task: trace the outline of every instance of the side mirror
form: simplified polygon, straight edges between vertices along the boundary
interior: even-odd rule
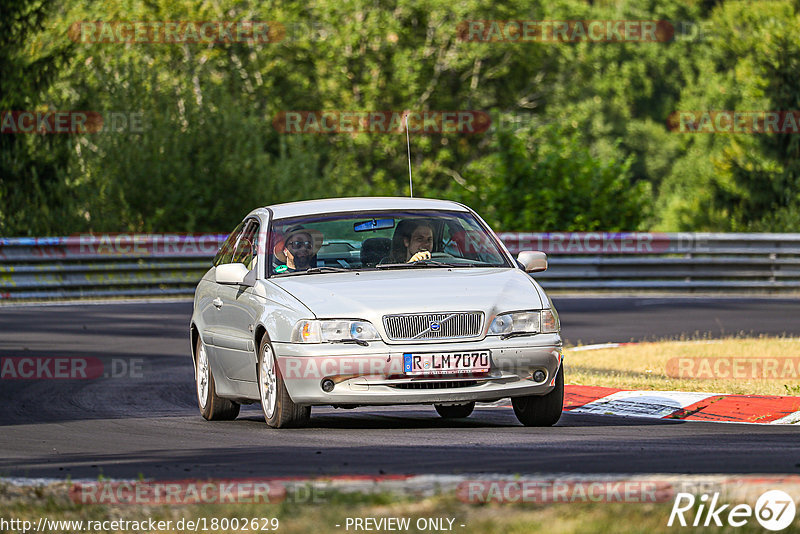
[[[548,267],[547,260],[547,256],[544,252],[536,251],[521,251],[518,255],[518,261],[523,264],[525,271],[529,273],[545,271]]]
[[[247,277],[248,273],[250,272],[244,264],[240,263],[231,263],[227,264],[222,264],[217,266],[215,272],[215,280],[217,283],[226,284],[241,285],[252,286],[253,284],[249,277]]]

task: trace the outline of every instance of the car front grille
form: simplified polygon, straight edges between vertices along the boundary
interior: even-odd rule
[[[389,340],[411,340],[444,339],[475,337],[481,333],[484,312],[443,312],[436,313],[393,315],[384,316],[383,321]]]
[[[466,380],[462,381],[453,381],[431,382],[410,382],[394,384],[391,387],[399,389],[418,390],[437,389],[446,389],[468,387],[475,386],[478,382],[474,380]]]

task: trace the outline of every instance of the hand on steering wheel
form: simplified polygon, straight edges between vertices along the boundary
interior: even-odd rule
[[[427,260],[431,258],[431,254],[428,250],[424,250],[418,252],[411,257],[407,262],[407,263],[411,263],[423,260]]]

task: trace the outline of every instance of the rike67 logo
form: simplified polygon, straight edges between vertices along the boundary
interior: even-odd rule
[[[733,527],[740,527],[745,525],[754,517],[763,528],[772,531],[780,531],[791,525],[795,517],[796,507],[793,498],[785,492],[780,490],[771,490],[762,494],[757,500],[754,508],[747,504],[738,504],[734,506],[727,504],[720,504],[720,493],[714,493],[710,498],[708,494],[702,494],[699,499],[690,493],[677,493],[667,525],[670,527],[677,522],[681,527],[691,526],[695,527],[722,526],[726,523]]]

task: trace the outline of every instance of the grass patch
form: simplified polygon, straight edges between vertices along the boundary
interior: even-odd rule
[[[625,389],[691,391],[734,394],[800,396],[800,338],[759,337],[755,338],[729,338],[718,340],[678,341],[663,341],[635,344],[617,348],[586,351],[572,351],[565,349],[565,376],[568,384],[614,387]]]

